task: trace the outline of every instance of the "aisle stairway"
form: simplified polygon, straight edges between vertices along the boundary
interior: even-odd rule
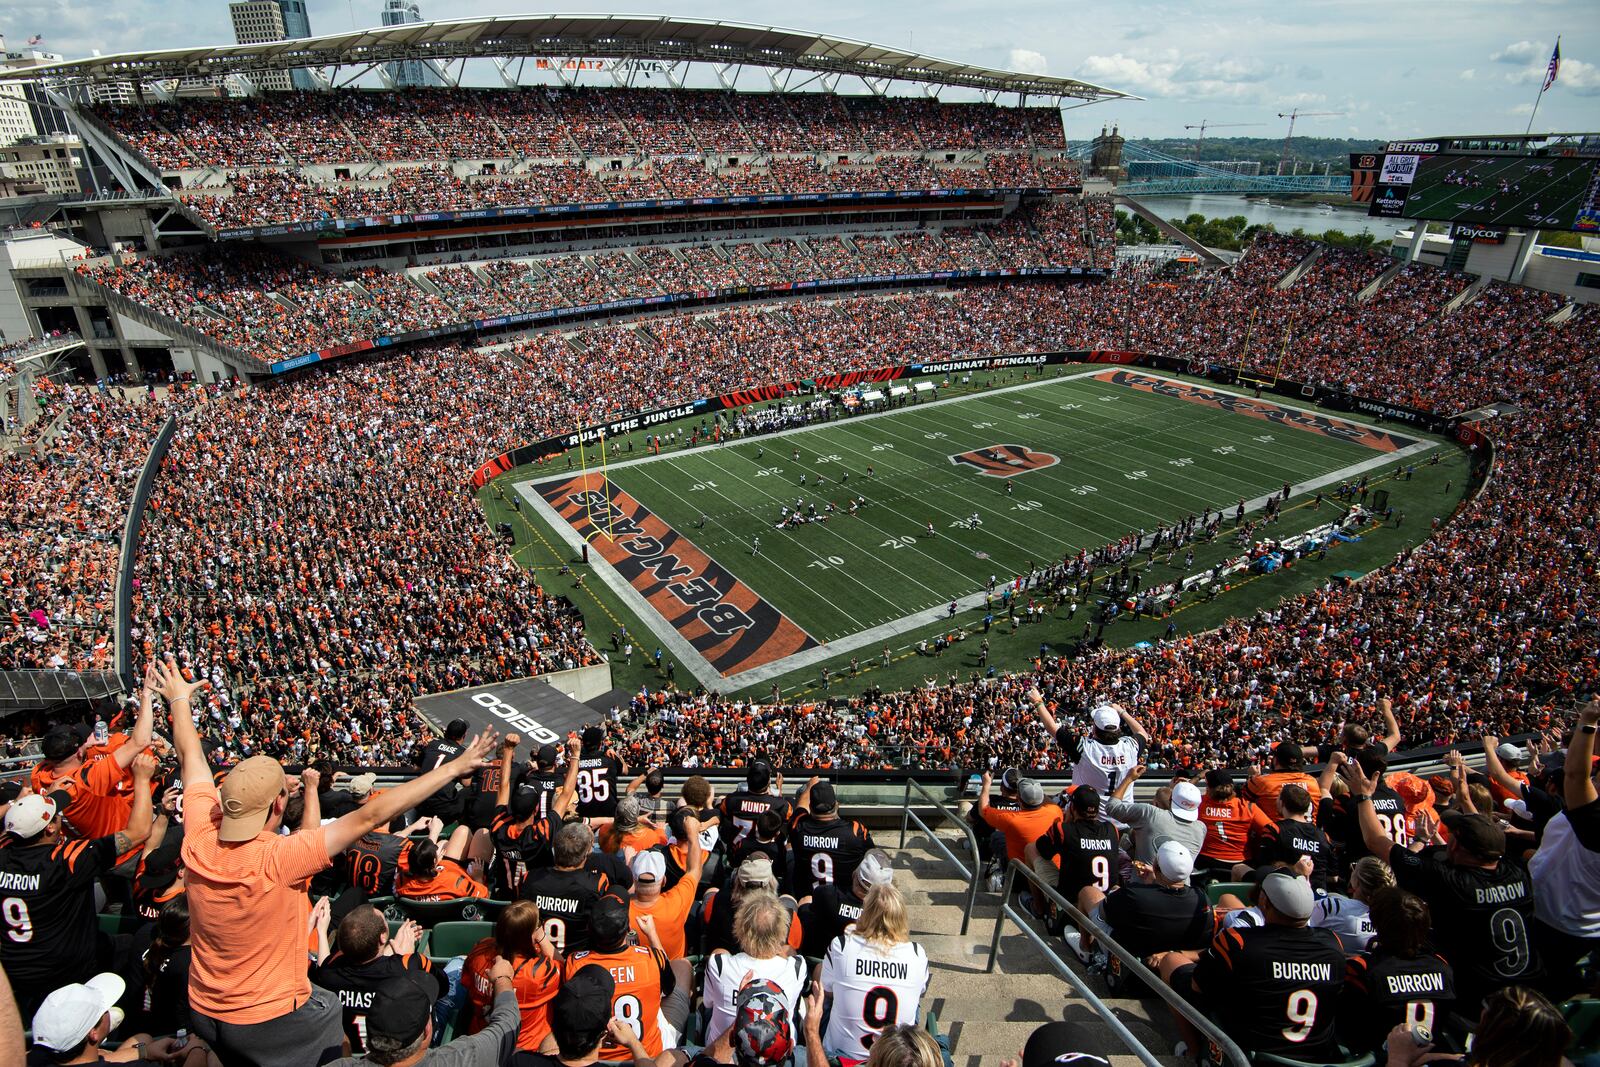
[[[940,1033],[949,1034],[956,1067],[998,1064],[1002,1057],[1016,1055],[1038,1024],[1055,1019],[1086,1023],[1101,1043],[1081,1051],[1107,1056],[1115,1067],[1129,1067],[1140,1063],[1107,1028],[1092,1008],[1053,969],[1036,947],[1007,922],[994,975],[985,973],[1000,898],[981,887],[967,935],[959,933],[968,886],[949,862],[928,846],[926,836],[913,832],[903,849],[888,847],[898,842],[898,835],[886,832],[875,835],[894,858],[897,885],[906,893],[912,937],[925,947],[934,971],[925,1005],[938,1013]],[[1092,975],[1088,982],[1130,1031],[1166,1064],[1189,1064],[1171,1056],[1176,1031],[1162,1002],[1154,997],[1142,999],[1109,996],[1101,979]],[[966,844],[953,835],[941,838],[961,857]],[[1083,974],[1069,950],[1062,946],[1062,954]]]

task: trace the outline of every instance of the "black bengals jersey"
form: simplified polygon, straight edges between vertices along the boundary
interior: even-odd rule
[[[98,932],[93,890],[95,879],[139,851],[135,848],[119,858],[114,835],[88,840],[65,840],[52,844],[19,845],[13,841],[0,850],[0,961],[24,1009],[25,1020],[42,997],[60,986],[85,981],[97,972]]]
[[[865,901],[856,892],[856,887],[852,879],[851,884],[841,887],[828,883],[818,886],[809,905],[802,912],[802,953],[808,956],[825,957],[829,945],[859,919]]]
[[[604,874],[586,869],[568,871],[547,868],[531,872],[520,887],[520,898],[532,900],[537,904],[542,925],[559,953],[566,954],[590,948],[590,917],[601,896],[613,894],[611,880]]]
[[[608,753],[587,752],[580,755],[576,785],[578,814],[586,818],[600,817],[607,818],[614,816],[620,791],[619,785],[625,773],[623,762]]]
[[[720,816],[719,826],[724,841],[734,850],[751,835],[757,818],[768,810],[776,810],[786,823],[789,819],[792,806],[790,802],[781,796],[765,792],[755,793],[741,788],[725,796],[717,805],[717,811]]]
[[[373,831],[364,836],[342,853],[344,862],[348,868],[351,883],[369,897],[393,895],[396,875],[410,852],[411,840],[396,835]]]
[[[1343,1043],[1356,1052],[1379,1052],[1389,1033],[1397,1024],[1420,1025],[1438,1033],[1455,998],[1452,967],[1441,957],[1430,953],[1409,960],[1384,953],[1381,945],[1348,959],[1339,1017],[1339,1032]]]
[[[1455,866],[1432,855],[1396,848],[1389,854],[1397,885],[1423,898],[1430,906],[1435,931],[1448,932],[1438,942],[1443,956],[1451,964],[1459,1003],[1455,1010],[1469,1018],[1478,1017],[1482,996],[1507,984],[1527,984],[1545,974],[1532,937],[1534,888],[1528,869],[1504,857],[1494,869]]]
[[[1105,894],[1120,883],[1119,830],[1108,820],[1075,820],[1054,823],[1034,844],[1041,857],[1053,860],[1059,859],[1058,891],[1070,902],[1076,903],[1078,893],[1086,885],[1095,885]]]
[[[1329,1062],[1343,1059],[1335,1040],[1334,1025],[1347,962],[1334,933],[1316,928],[1269,925],[1259,927],[1226,929],[1216,936],[1196,966],[1192,981],[1226,1033],[1248,1053],[1264,1052],[1297,1060]]]
[[[448,990],[448,981],[442,969],[438,969],[423,955],[416,953],[381,955],[362,963],[351,963],[342,954],[336,953],[322,964],[313,966],[310,977],[313,983],[334,993],[340,1001],[343,1026],[350,1043],[352,1056],[359,1056],[367,1050],[366,1016],[372,1007],[374,996],[384,983],[399,977],[409,977],[425,990],[433,993],[435,999]]]
[[[1332,797],[1326,804],[1328,812],[1325,822],[1329,835],[1342,845],[1345,862],[1348,866],[1371,853],[1365,845],[1358,820],[1359,807],[1346,795]],[[1396,791],[1386,785],[1378,785],[1373,791],[1370,802],[1386,836],[1403,850],[1411,841],[1405,803]]]
[[[556,770],[541,770],[530,767],[520,778],[515,779],[515,791],[530,790],[536,791],[539,796],[536,808],[539,818],[544,819],[550,817],[550,805],[565,780],[563,773]]]
[[[793,889],[797,897],[810,894],[814,888],[829,881],[838,886],[850,886],[857,868],[867,852],[875,847],[869,831],[860,822],[838,818],[822,819],[800,808],[790,822],[789,838],[794,854],[794,866],[791,872]]]
[[[551,846],[554,829],[547,820],[538,817],[524,825],[513,818],[507,806],[494,807],[490,821],[491,837],[496,850],[496,857],[494,874],[499,890],[513,899],[530,870],[550,867],[553,861]]]
[[[1333,860],[1333,847],[1326,834],[1314,824],[1290,819],[1284,819],[1264,832],[1262,850],[1257,862],[1268,863],[1278,860],[1292,864],[1304,856],[1311,857],[1313,868],[1309,880],[1314,890],[1320,893],[1326,891],[1329,874]]]

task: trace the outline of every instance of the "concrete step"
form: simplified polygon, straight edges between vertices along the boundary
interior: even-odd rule
[[[926,1005],[938,1013],[940,1030],[949,1036],[957,1067],[998,1063],[1002,1057],[1017,1055],[1031,1032],[1045,1021],[1083,1021],[1100,1040],[1099,1046],[1080,1050],[1106,1057],[1118,1067],[1139,1062],[1034,944],[1008,921],[1002,934],[994,973],[988,973],[989,947],[999,909],[999,896],[980,887],[967,934],[959,932],[969,884],[920,834],[912,834],[903,848],[889,848],[911,919],[912,935],[927,950],[933,973]],[[1182,1063],[1169,1055],[1178,1037],[1167,1008],[1158,998],[1112,997],[1100,977],[1088,975],[1065,945],[1054,939],[1062,956],[1135,1037],[1167,1064]],[[965,839],[953,834],[939,838],[965,861]]]

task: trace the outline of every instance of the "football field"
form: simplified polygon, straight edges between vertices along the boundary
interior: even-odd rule
[[[1253,511],[1288,481],[1297,495],[1435,447],[1381,428],[1136,370],[1101,368],[948,401],[926,402],[879,414],[841,418],[798,430],[702,446],[517,484],[517,491],[575,548],[587,541],[596,572],[655,627],[655,636],[702,684],[729,691],[856,648],[867,659],[890,637],[943,616],[953,600],[964,613],[982,604],[986,587],[1138,531],[1222,507],[1231,516],[1240,499]],[[784,508],[809,520],[786,525]]]

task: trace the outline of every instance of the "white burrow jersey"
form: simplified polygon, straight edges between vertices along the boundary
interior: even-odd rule
[[[915,942],[901,942],[888,951],[859,937],[853,929],[832,940],[822,966],[822,985],[834,997],[823,1045],[831,1057],[865,1061],[872,1042],[886,1027],[917,1024],[919,1002],[929,983],[929,965],[924,949]]]
[[[1071,779],[1073,787],[1088,785],[1105,794],[1112,790],[1140,763],[1144,750],[1144,742],[1132,734],[1123,734],[1115,743],[1107,744],[1096,739],[1092,733],[1075,735],[1069,726],[1063,725],[1057,731],[1057,743],[1074,762]]]

